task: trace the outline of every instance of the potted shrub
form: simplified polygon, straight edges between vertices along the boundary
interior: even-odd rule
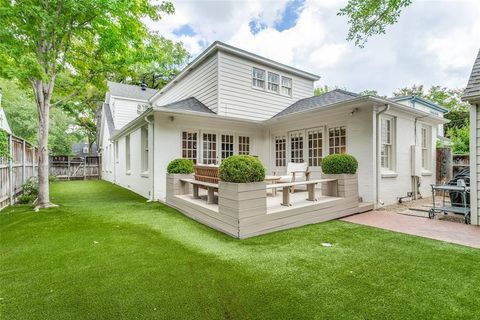
[[[266,213],[266,191],[264,179],[266,170],[262,163],[255,157],[247,155],[235,155],[223,160],[219,168],[219,210],[223,213],[238,218]]]
[[[322,192],[326,195],[345,197],[358,197],[358,180],[357,176],[358,162],[352,155],[344,154],[332,154],[324,158],[321,163],[322,173],[322,178],[327,179],[336,179],[337,183],[336,184],[330,183],[324,184]]]
[[[193,174],[194,170],[193,165],[193,161],[189,159],[174,159],[168,164],[167,169],[167,191],[166,196],[168,201],[171,196],[178,194],[182,194],[189,193],[189,184],[185,184],[183,188],[180,180],[183,179],[193,178]]]

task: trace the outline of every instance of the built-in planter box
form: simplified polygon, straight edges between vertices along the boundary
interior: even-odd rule
[[[192,174],[167,174],[166,199],[168,203],[174,195],[190,194],[190,184],[181,182],[181,179],[193,179],[194,175]]]
[[[337,181],[322,184],[322,194],[326,196],[338,197],[345,198],[354,198],[358,199],[358,174],[322,174],[322,179],[334,179]]]
[[[233,183],[220,181],[218,195],[219,203],[219,212],[239,219],[252,216],[266,214],[266,186],[264,182],[244,183]]]

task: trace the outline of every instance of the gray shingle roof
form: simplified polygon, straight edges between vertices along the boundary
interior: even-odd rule
[[[273,117],[277,117],[296,113],[309,110],[317,109],[328,106],[332,104],[353,99],[361,96],[358,94],[339,89],[336,89],[320,95],[302,99],[294,103]]]
[[[181,110],[185,110],[199,112],[210,113],[214,114],[214,112],[197,99],[193,97],[191,97],[186,99],[177,101],[166,105],[160,106],[159,107],[171,109]]]
[[[108,81],[107,84],[109,91],[110,95],[124,97],[134,99],[143,100],[147,100],[155,94],[158,90],[147,88],[144,90],[139,86],[130,85]]]
[[[468,84],[464,92],[464,94],[463,98],[468,100],[468,98],[480,98],[480,50],[477,57],[477,58],[474,64]]]
[[[463,98],[467,99],[470,98],[476,97],[480,98],[480,51],[478,51],[478,54],[477,59],[473,65],[472,74],[470,75],[470,79],[463,95]]]

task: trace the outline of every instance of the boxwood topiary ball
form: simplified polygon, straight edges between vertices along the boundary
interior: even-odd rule
[[[326,174],[355,174],[358,168],[358,162],[354,156],[346,154],[333,154],[325,157],[321,162],[322,172]]]
[[[219,170],[219,176],[220,180],[227,182],[240,183],[244,183],[259,182],[264,180],[265,176],[265,168],[261,162],[256,158],[252,156],[246,155],[235,155],[229,157],[222,161]]]
[[[167,167],[167,172],[170,174],[190,174],[194,172],[193,163],[193,161],[189,159],[175,159],[171,161]]]

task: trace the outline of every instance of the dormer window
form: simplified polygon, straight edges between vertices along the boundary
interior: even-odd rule
[[[253,67],[252,76],[252,86],[255,88],[265,89],[265,71],[261,69]]]
[[[272,72],[268,72],[268,90],[271,91],[279,93],[279,88],[280,76],[277,74]]]
[[[284,95],[291,96],[292,94],[292,79],[287,77],[283,77],[282,75],[282,94]]]

